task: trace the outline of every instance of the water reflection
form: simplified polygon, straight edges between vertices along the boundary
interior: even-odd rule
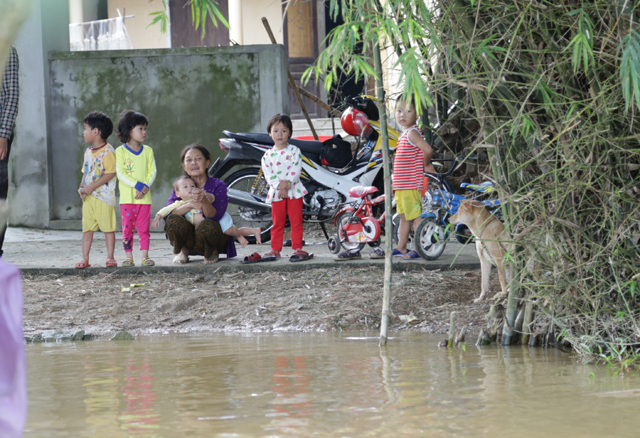
[[[377,338],[339,334],[245,335],[208,334],[204,335],[150,337],[123,343],[100,341],[73,344],[27,345],[30,407],[26,437],[144,437],[309,436],[423,436],[434,437],[467,436],[517,437],[558,436],[637,436],[636,415],[640,384],[638,377],[617,377],[599,367],[579,365],[559,350],[490,347],[461,349],[437,349],[438,338],[407,333],[390,340],[386,348],[377,347]]]
[[[307,359],[303,356],[295,356],[291,358],[284,356],[276,356],[274,360],[274,370],[271,378],[273,382],[272,391],[276,396],[271,402],[274,407],[266,412],[266,417],[271,418],[270,424],[264,426],[265,431],[282,436],[290,435],[295,436],[309,436],[309,417],[313,412],[309,395],[309,376],[307,370]]]
[[[153,386],[154,382],[153,367],[148,353],[140,356],[127,355],[123,366],[120,361],[120,355],[117,347],[97,354],[93,353],[91,349],[82,348],[83,379],[85,392],[84,402],[86,409],[86,424],[85,435],[90,436],[154,436],[158,428],[160,416],[155,407],[156,396]]]

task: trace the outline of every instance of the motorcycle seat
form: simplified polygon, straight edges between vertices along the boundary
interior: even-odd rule
[[[264,145],[274,145],[273,141],[269,135],[265,133],[236,133],[225,130],[224,129],[223,134],[230,138],[242,141],[261,144]]]
[[[378,191],[377,187],[371,186],[358,186],[351,188],[349,191],[349,196],[353,198],[362,198],[370,194],[372,194]]]
[[[225,130],[223,132],[227,137],[243,141],[273,146],[274,142],[268,134],[262,133],[235,133]],[[321,150],[322,144],[320,141],[298,140],[300,139],[290,138],[289,143],[298,147],[305,156],[307,153],[319,156]]]

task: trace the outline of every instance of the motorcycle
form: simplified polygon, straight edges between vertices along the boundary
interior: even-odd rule
[[[301,179],[308,193],[303,200],[303,221],[309,223],[319,223],[327,239],[329,239],[324,223],[332,220],[342,205],[360,200],[349,195],[349,191],[355,186],[375,186],[380,193],[384,193],[382,164],[383,160],[379,116],[374,98],[366,95],[344,99],[348,106],[341,118],[341,125],[344,131],[356,139],[356,151],[351,155],[351,144],[337,136],[324,142],[290,138],[289,143],[298,147],[303,157]],[[223,179],[228,188],[229,204],[227,210],[237,227],[258,227],[262,229],[261,237],[263,242],[269,241],[272,226],[271,205],[265,202],[269,187],[260,168],[262,155],[273,147],[274,143],[269,134],[257,133],[235,133],[224,130],[225,138],[219,139],[219,145],[227,154],[224,159],[218,158],[208,171],[209,176]],[[389,152],[395,151],[400,133],[389,127]],[[332,160],[336,151],[344,153],[347,147],[346,159],[341,162]],[[256,239],[248,237],[249,243],[254,243]]]

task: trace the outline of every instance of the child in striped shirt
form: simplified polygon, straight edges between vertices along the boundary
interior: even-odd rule
[[[153,150],[148,146],[143,144],[147,136],[148,119],[142,114],[128,109],[120,115],[117,136],[124,144],[116,149],[116,167],[120,197],[120,208],[122,219],[123,242],[126,259],[121,266],[134,266],[133,251],[133,242],[134,230],[137,229],[143,266],[155,266],[154,260],[149,259],[149,247],[150,235],[149,230],[151,219],[151,199],[150,188],[156,177],[156,167]]]
[[[422,205],[420,196],[423,186],[423,171],[436,173],[430,162],[432,151],[431,146],[423,139],[416,123],[418,116],[414,105],[409,99],[402,97],[397,101],[396,114],[396,120],[405,129],[397,145],[394,161],[393,190],[397,205],[397,211],[400,215],[400,219],[397,246],[393,251],[393,255],[409,259],[421,258],[415,249],[407,253],[407,244],[412,221],[415,229],[419,223],[422,210]]]

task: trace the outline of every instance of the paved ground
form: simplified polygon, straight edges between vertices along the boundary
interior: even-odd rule
[[[364,247],[361,260],[355,261],[337,262],[333,260],[334,254],[329,252],[324,236],[314,233],[305,236],[306,243],[305,250],[314,253],[314,258],[310,261],[298,263],[289,263],[288,258],[292,253],[291,248],[285,248],[282,253],[283,259],[277,262],[246,265],[239,263],[244,257],[254,252],[263,254],[270,250],[269,244],[257,245],[248,245],[245,249],[237,245],[238,257],[226,260],[222,255],[220,262],[210,265],[203,265],[201,256],[192,257],[191,262],[185,265],[176,265],[172,263],[173,258],[172,249],[163,233],[151,233],[150,257],[157,263],[154,268],[105,268],[106,248],[103,234],[96,233],[92,248],[90,262],[93,266],[82,271],[87,274],[105,271],[121,270],[126,273],[141,270],[170,271],[188,270],[197,271],[209,271],[219,269],[242,269],[246,271],[257,269],[291,270],[326,267],[330,265],[378,265],[383,268],[385,260],[372,260],[368,258],[369,246]],[[81,271],[74,268],[75,263],[82,259],[82,233],[78,231],[60,231],[10,227],[7,231],[4,246],[4,260],[17,266],[25,273],[56,273],[62,275],[72,275]],[[480,265],[473,245],[463,246],[453,239],[447,245],[441,257],[435,261],[428,261],[421,259],[406,261],[394,258],[394,270],[447,269],[455,268],[468,269],[478,269]],[[117,232],[115,257],[119,265],[125,257],[121,242],[121,233]],[[138,264],[141,259],[140,252],[134,249],[134,258]],[[134,248],[138,248],[136,239]]]

